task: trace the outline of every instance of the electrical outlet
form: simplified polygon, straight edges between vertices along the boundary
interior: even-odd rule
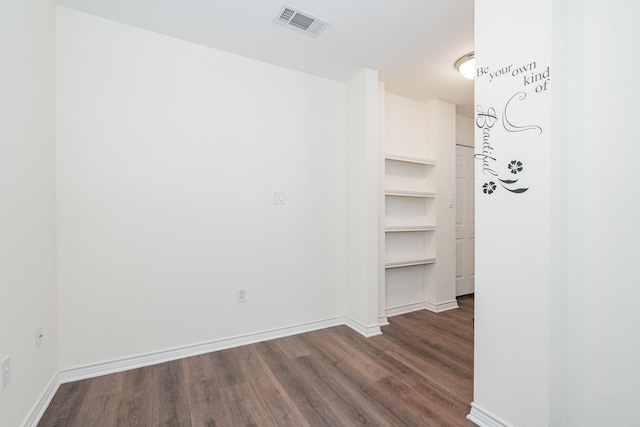
[[[9,382],[10,378],[10,359],[8,355],[1,361],[0,365],[1,373],[0,389],[4,388]]]
[[[246,293],[246,289],[244,288],[238,288],[237,291],[237,303],[246,302],[247,298]]]
[[[42,343],[43,334],[42,329],[42,325],[40,324],[36,326],[35,331],[35,341],[36,349],[40,347]]]

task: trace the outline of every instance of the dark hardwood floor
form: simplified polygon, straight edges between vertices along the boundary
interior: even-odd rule
[[[472,396],[473,361],[473,297],[459,298],[460,309],[437,314],[421,311],[389,318],[390,325],[383,327],[383,335],[370,338],[363,337],[346,326],[332,328],[211,353],[124,372],[61,385],[39,424],[43,427],[56,426],[301,426],[474,426],[464,417],[469,413]]]

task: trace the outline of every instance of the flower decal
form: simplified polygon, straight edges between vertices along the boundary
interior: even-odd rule
[[[476,154],[476,158],[481,158],[483,161],[483,173],[487,172],[487,171],[491,173],[493,181],[485,182],[482,186],[482,192],[486,195],[491,195],[500,187],[511,193],[520,194],[528,191],[529,187],[524,187],[519,182],[521,173],[523,172],[524,168],[523,162],[519,160],[514,160],[506,162],[507,169],[512,175],[510,175],[510,179],[506,176],[501,177],[497,172],[491,169],[485,163],[488,159],[497,160],[493,158],[489,158],[487,154],[483,152],[483,154]],[[513,175],[518,175],[517,177]]]
[[[512,160],[508,166],[508,167],[512,174],[516,174],[522,171],[523,169],[523,163],[517,160]]]
[[[490,182],[483,184],[483,192],[486,194],[491,194],[495,191],[496,187],[496,186],[495,182],[491,181]]]

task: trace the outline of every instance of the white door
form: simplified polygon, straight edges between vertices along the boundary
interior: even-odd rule
[[[471,147],[456,145],[456,269],[456,296],[474,293],[474,247],[475,228],[474,199],[474,151]]]

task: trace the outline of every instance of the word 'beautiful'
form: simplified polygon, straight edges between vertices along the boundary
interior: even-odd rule
[[[482,152],[474,155],[476,159],[482,160],[482,171],[484,175],[488,173],[494,176],[498,176],[498,173],[490,167],[490,161],[496,162],[496,158],[492,157],[493,148],[490,143],[491,130],[497,121],[498,120],[494,107],[489,107],[485,112],[479,104],[476,108],[477,115],[476,122],[476,126],[482,129]]]

